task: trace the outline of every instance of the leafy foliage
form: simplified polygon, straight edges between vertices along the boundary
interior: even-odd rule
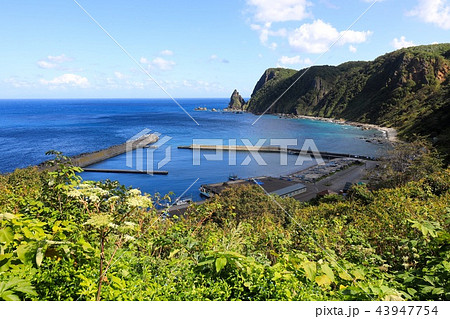
[[[256,187],[230,189],[206,203],[192,206],[184,218],[162,218],[163,212],[156,211],[154,204],[158,199],[110,181],[90,182],[80,180],[77,176],[79,169],[71,166],[56,153],[58,169],[50,172],[30,168],[0,177],[0,298],[4,300],[370,300],[449,300],[450,268],[449,262],[450,170],[441,170],[395,188],[384,188],[372,191],[365,186],[356,186],[345,200],[320,199],[314,203],[303,204],[290,199],[275,198],[283,209]]]

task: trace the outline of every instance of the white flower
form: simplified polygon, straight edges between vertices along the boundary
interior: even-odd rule
[[[109,192],[108,191],[101,188],[96,188],[96,190],[99,196],[105,196],[109,195]]]
[[[132,241],[136,240],[135,239],[135,237],[128,235],[124,235],[124,238],[125,242]]]
[[[133,207],[144,207],[142,208],[150,207],[152,206],[152,202],[150,198],[143,196],[137,196],[135,197],[131,197],[127,198],[127,202],[128,206]]]
[[[110,228],[117,229],[118,227],[119,226],[113,223],[109,223],[108,225]]]
[[[90,201],[96,203],[100,202],[100,198],[96,195],[90,195],[89,198]]]
[[[83,194],[77,189],[74,189],[70,190],[67,194],[69,197],[78,198],[82,196]]]
[[[128,191],[128,195],[131,196],[139,196],[141,195],[141,191],[137,189],[132,189]]]
[[[83,183],[77,186],[79,187],[77,188],[84,189],[92,188],[92,185],[84,183]]]
[[[110,196],[112,197],[108,198],[107,202],[112,202],[119,201],[120,199],[120,197],[118,196]]]

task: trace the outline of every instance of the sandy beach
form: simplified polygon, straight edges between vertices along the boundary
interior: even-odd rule
[[[373,129],[382,132],[384,136],[390,143],[394,143],[398,141],[396,129],[392,128],[384,127],[378,125],[349,121],[339,119],[320,117],[308,116],[304,115],[282,114],[274,114],[282,117],[291,118],[308,119],[329,122],[344,125],[349,125],[359,127],[363,129]]]

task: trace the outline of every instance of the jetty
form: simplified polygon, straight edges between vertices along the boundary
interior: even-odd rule
[[[85,167],[105,160],[136,149],[143,148],[151,144],[156,143],[159,139],[158,135],[154,134],[146,134],[134,140],[128,141],[119,145],[115,145],[105,149],[88,153],[84,153],[71,158],[73,165],[78,166],[83,168]]]
[[[138,174],[159,175],[168,175],[168,171],[147,171],[143,170],[143,171],[138,170],[118,169],[108,169],[88,168],[83,168],[84,173],[85,172],[90,172],[109,173],[113,173],[134,174]]]
[[[98,163],[121,154],[133,151],[133,150],[148,147],[152,144],[156,143],[159,139],[159,134],[145,134],[133,140],[129,140],[124,143],[117,145],[112,146],[108,148],[92,152],[87,153],[83,153],[70,158],[72,164],[79,167],[84,168],[85,171],[93,171],[93,169],[85,169],[85,167]],[[48,162],[45,162],[38,165],[39,168],[45,170],[53,170],[57,168],[55,167],[48,166]],[[104,170],[104,172],[108,171],[109,172],[124,173],[124,170]],[[127,173],[134,172],[132,171],[126,170]],[[137,171],[135,172],[143,173],[147,174],[147,172],[141,172]],[[96,171],[100,171],[97,168]],[[158,174],[155,171],[154,174]]]
[[[178,149],[205,150],[221,151],[246,152],[255,152],[278,153],[286,153],[292,155],[319,155],[323,158],[329,159],[340,158],[351,158],[369,160],[374,160],[374,158],[366,156],[350,154],[327,152],[321,152],[317,153],[310,150],[304,151],[294,148],[282,148],[275,146],[260,146],[230,145],[207,145],[191,144],[193,145],[182,146],[178,146]]]

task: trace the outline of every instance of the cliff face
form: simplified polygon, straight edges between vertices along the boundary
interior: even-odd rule
[[[339,118],[388,126],[396,127],[405,138],[415,133],[426,135],[434,139],[438,145],[447,146],[450,152],[450,131],[447,127],[450,122],[450,75],[450,44],[436,44],[402,49],[382,56],[370,62],[350,62],[337,66],[317,66],[310,68],[307,72],[290,70],[270,69],[266,71],[256,85],[251,98],[248,103],[248,110],[259,114],[269,106],[297,79],[302,76],[289,91],[270,109],[268,113],[286,113]]]
[[[251,96],[252,96],[258,91],[266,85],[266,83],[267,83],[273,79],[275,79],[274,81],[282,80],[283,79],[290,76],[294,75],[296,72],[295,70],[280,68],[270,68],[265,71],[257,83],[253,91]]]
[[[242,110],[244,109],[245,102],[244,100],[237,90],[235,89],[232,94],[230,98],[230,101],[228,107],[229,109]]]

